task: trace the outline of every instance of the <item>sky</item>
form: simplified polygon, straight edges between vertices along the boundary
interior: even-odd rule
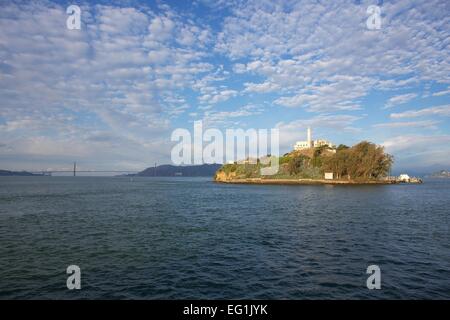
[[[0,1],[0,169],[21,170],[69,170],[75,160],[81,170],[141,170],[149,166],[171,162],[171,133],[178,127],[192,131],[194,121],[202,120],[205,128],[280,129],[281,153],[291,150],[295,141],[306,139],[306,127],[311,126],[314,138],[325,138],[336,144],[353,145],[364,139],[383,146],[395,157],[395,167],[405,169],[437,165],[445,169],[450,169],[450,2],[446,0],[408,1],[266,1],[206,0],[180,1]],[[81,30],[69,30],[66,25],[68,5],[78,5],[81,9]],[[369,29],[366,24],[369,5],[378,5],[381,11],[380,29]]]

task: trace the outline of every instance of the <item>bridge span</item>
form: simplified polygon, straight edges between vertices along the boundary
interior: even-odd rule
[[[122,170],[77,170],[77,166],[75,161],[74,165],[72,170],[40,170],[28,171],[34,174],[40,174],[44,176],[52,176],[53,173],[72,173],[74,177],[75,176],[79,173],[117,173],[130,174],[137,173],[140,171]]]

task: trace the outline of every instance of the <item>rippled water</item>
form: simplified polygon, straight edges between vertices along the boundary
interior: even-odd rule
[[[94,298],[168,299],[177,298],[231,298],[273,299],[424,298],[429,299],[450,298],[450,231],[450,180],[426,180],[423,185],[361,186],[269,186],[216,184],[205,178],[136,178],[131,182],[128,178],[58,177],[1,177],[0,182],[0,298]],[[72,264],[81,266],[82,289],[69,291],[66,287],[66,267]],[[366,289],[366,267],[372,264],[380,265],[382,290]]]

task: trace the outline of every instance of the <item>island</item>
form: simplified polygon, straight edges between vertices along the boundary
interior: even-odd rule
[[[410,183],[422,183],[421,179],[407,176],[407,174],[403,174],[398,177],[389,176],[394,160],[393,156],[385,152],[383,147],[367,141],[363,141],[351,147],[344,145],[335,146],[331,142],[321,139],[313,141],[311,137],[311,132],[308,127],[308,140],[296,142],[294,150],[279,157],[267,156],[260,159],[249,158],[224,165],[216,172],[214,178],[215,182],[228,183],[261,184],[333,184],[338,185],[347,184],[387,184]],[[265,175],[261,173],[261,169],[272,165],[278,161],[278,170],[275,174]]]
[[[446,170],[441,170],[437,172],[432,173],[426,177],[433,178],[450,178],[450,171]]]

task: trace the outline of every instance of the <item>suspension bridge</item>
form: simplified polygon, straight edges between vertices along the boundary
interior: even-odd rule
[[[78,172],[79,173],[113,173],[132,174],[137,173],[140,171],[120,170],[77,170],[77,166],[76,162],[74,162],[73,167],[73,169],[69,170],[42,170],[28,171],[31,173],[36,174],[40,174],[44,176],[51,176],[55,173],[70,173],[74,175],[72,176],[76,176]]]

